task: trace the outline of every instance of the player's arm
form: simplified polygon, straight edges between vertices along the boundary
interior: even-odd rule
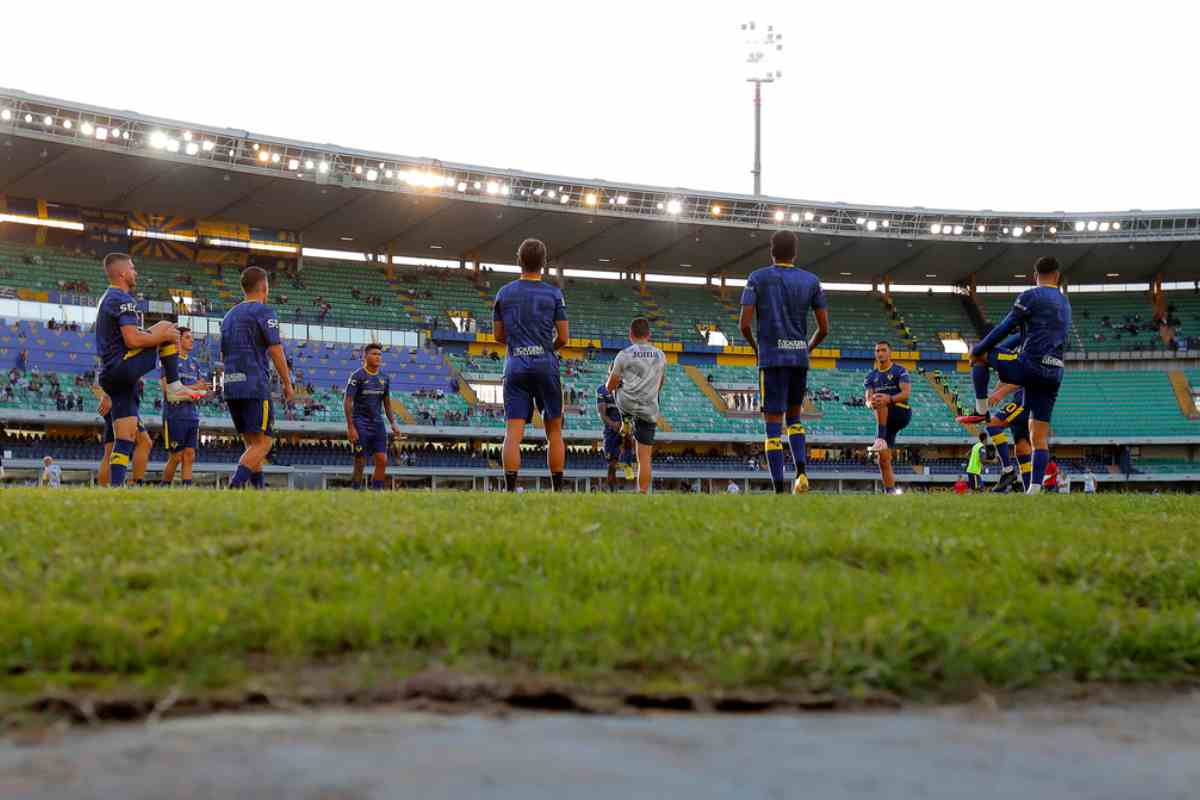
[[[824,308],[814,309],[814,316],[816,320],[818,328],[809,341],[808,348],[810,352],[819,346],[825,339],[828,335],[830,328],[827,310]]]
[[[1029,317],[1029,309],[1021,302],[1026,299],[1023,293],[1014,303],[1013,308],[1006,317],[991,330],[971,351],[971,355],[977,357],[985,355],[996,346],[1015,328],[1023,321]]]
[[[498,293],[493,305],[493,337],[498,344],[507,345],[506,332],[500,308],[503,291]]]
[[[343,407],[347,428],[348,437],[351,443],[356,443],[358,438],[357,430],[353,422],[354,388],[355,381],[352,377],[347,386],[344,395]]]
[[[284,400],[293,400],[295,392],[291,379],[290,371],[288,367],[283,347],[281,344],[275,344],[268,347],[268,354],[280,378],[282,385]]]
[[[894,396],[890,396],[889,404],[908,403],[911,395],[912,384],[908,375],[904,374],[900,381],[900,392]]]
[[[111,400],[107,393],[99,386],[94,384],[89,387],[91,392],[98,401],[99,405],[97,413],[101,416],[105,416],[111,409]]]
[[[992,392],[988,398],[989,405],[997,405],[1002,399],[1018,389],[1019,388],[1016,384],[1000,383]]]
[[[386,393],[383,398],[383,406],[388,420],[395,436],[401,436],[401,432],[390,401],[390,393]]]
[[[755,305],[742,304],[739,319],[739,328],[743,338],[747,341],[753,352],[757,355],[758,351],[757,343],[753,333],[753,325],[755,310]]]
[[[555,321],[556,331],[556,336],[553,347],[556,352],[567,345],[569,334],[569,322],[565,319]]]

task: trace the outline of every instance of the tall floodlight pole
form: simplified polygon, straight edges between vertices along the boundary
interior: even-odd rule
[[[768,25],[765,32],[759,32],[756,22],[752,21],[741,25],[741,29],[746,36],[746,62],[749,72],[747,81],[754,84],[754,118],[755,122],[754,163],[752,173],[754,177],[754,195],[761,195],[761,127],[762,83],[774,83],[782,77],[782,71],[770,67],[771,56],[778,59],[783,50],[782,35],[774,30],[774,26]]]

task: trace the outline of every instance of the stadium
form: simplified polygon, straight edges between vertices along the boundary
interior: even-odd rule
[[[814,487],[836,491],[869,489],[878,474],[866,457],[874,422],[856,403],[878,339],[894,342],[895,360],[913,372],[913,422],[903,435],[898,481],[922,489],[952,484],[962,472],[976,429],[954,422],[972,398],[967,351],[1008,310],[1016,293],[1030,285],[1035,255],[1052,252],[1063,264],[1063,284],[1075,308],[1068,371],[1053,429],[1055,459],[1068,477],[1092,473],[1101,490],[1187,488],[1200,478],[1194,461],[1200,436],[1200,359],[1191,348],[1199,317],[1200,212],[1021,214],[861,206],[595,182],[332,147],[131,114],[6,90],[0,93],[4,145],[0,363],[4,370],[5,461],[10,483],[34,479],[50,454],[72,482],[90,482],[102,457],[95,400],[75,378],[97,369],[91,326],[103,281],[97,264],[107,251],[131,252],[143,277],[138,312],[188,325],[207,375],[219,371],[219,319],[240,298],[239,269],[256,264],[270,271],[287,351],[303,393],[286,409],[267,474],[271,486],[347,486],[353,467],[341,409],[341,391],[369,342],[382,343],[405,439],[394,449],[388,473],[395,486],[484,489],[499,478],[503,350],[491,336],[494,293],[512,277],[518,243],[539,236],[550,245],[550,270],[570,307],[571,339],[563,352],[569,485],[578,492],[600,487],[606,468],[594,398],[632,318],[645,316],[669,361],[655,457],[657,488],[724,492],[730,481],[749,491],[765,487],[755,358],[737,331],[738,296],[749,272],[769,261],[766,242],[778,227],[798,233],[801,261],[819,276],[829,293],[832,335],[813,355],[806,419]],[[203,442],[195,469],[203,482],[227,481],[240,451],[222,405],[203,408]],[[539,489],[542,453],[530,444],[524,483]],[[153,478],[167,455],[157,446],[148,465]],[[145,402],[162,408],[154,385]],[[152,433],[162,425],[146,410]]]
[[[356,149],[0,89],[0,792],[6,797],[469,797],[793,796],[798,786],[819,797],[1193,797],[1200,607],[1195,490],[1200,484],[1200,210],[1022,212],[855,204],[580,178]],[[1046,465],[1032,414],[1033,457],[997,428],[1001,366],[1032,351],[1028,329],[1013,352],[993,342],[1034,285],[1070,312],[1059,371]],[[806,384],[774,414],[776,390],[747,324],[762,271],[791,268],[805,282],[804,339],[774,338],[806,354]],[[514,386],[505,365],[528,355],[506,314],[514,294],[549,309],[555,389],[530,402],[518,472],[508,469]],[[355,386],[371,381],[396,428],[372,470],[356,457]],[[637,349],[656,354],[655,420],[607,416],[637,374],[615,366]],[[245,389],[245,320],[262,312],[262,276],[274,316],[256,317],[265,399]],[[195,461],[177,462],[179,431],[166,412],[183,397],[199,414]],[[875,411],[888,374],[910,386],[883,404],[911,411],[898,435]],[[653,454],[651,496],[638,496],[641,465],[608,442],[615,424],[622,449]],[[147,365],[119,397],[107,381],[129,363]],[[978,347],[1002,352],[981,385]],[[134,397],[144,434],[116,407]],[[271,447],[259,468],[247,460],[262,439]],[[561,428],[566,468],[551,471]],[[131,298],[115,293],[136,266]],[[563,406],[542,418],[549,393]]]

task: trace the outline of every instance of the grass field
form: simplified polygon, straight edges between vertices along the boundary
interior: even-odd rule
[[[219,493],[207,491],[0,491],[0,698],[9,710],[44,695],[195,694],[270,684],[285,693],[301,681],[331,681],[343,689],[368,689],[435,665],[491,676],[530,676],[564,686],[664,692],[768,691],[838,697],[886,694],[912,699],[946,699],[1063,681],[1157,683],[1195,679],[1200,663],[1200,498],[1186,496],[958,497],[949,496],[660,497],[397,493]]]

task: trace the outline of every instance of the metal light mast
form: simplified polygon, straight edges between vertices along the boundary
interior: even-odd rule
[[[782,34],[775,31],[774,26],[770,25],[766,26],[765,32],[759,32],[756,22],[752,21],[741,25],[741,29],[746,36],[746,63],[749,74],[746,81],[754,83],[754,117],[755,121],[754,162],[752,173],[754,177],[754,195],[761,195],[761,124],[762,84],[774,82],[782,78],[782,71],[770,68],[770,57],[778,59],[783,49]]]

